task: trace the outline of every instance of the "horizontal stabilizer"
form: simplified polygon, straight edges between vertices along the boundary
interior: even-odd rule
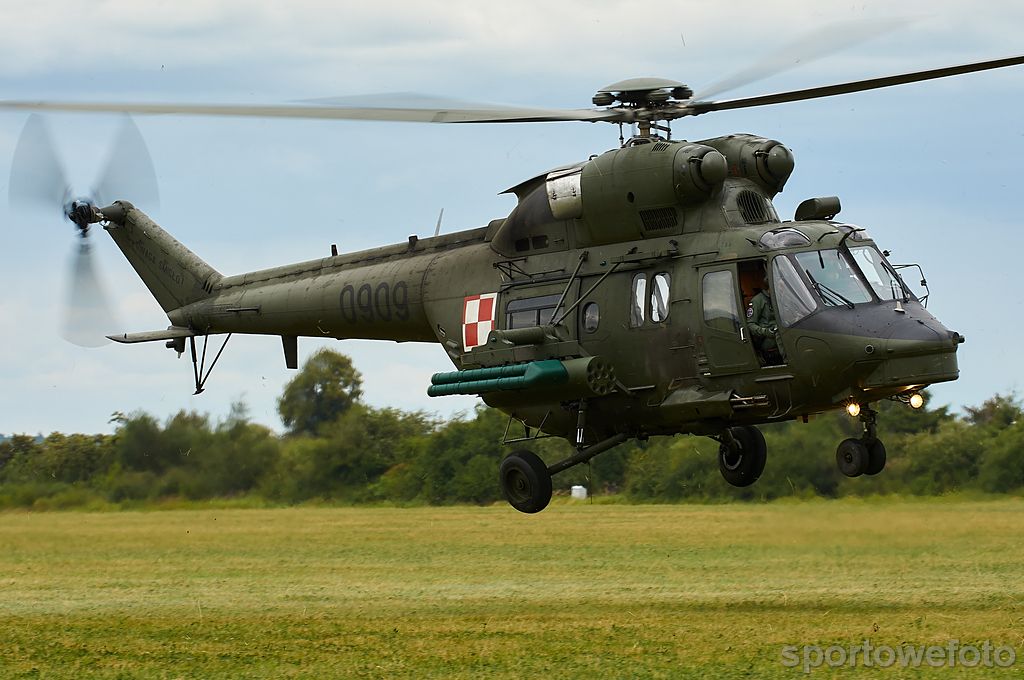
[[[158,341],[163,341],[181,338],[193,337],[197,334],[190,329],[183,327],[178,327],[172,326],[165,330],[152,331],[135,333],[128,333],[107,336],[110,340],[125,344],[131,344]]]

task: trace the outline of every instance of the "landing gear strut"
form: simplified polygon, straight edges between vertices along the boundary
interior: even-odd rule
[[[836,452],[836,462],[841,472],[848,477],[856,477],[863,474],[876,475],[884,469],[886,462],[886,450],[884,444],[877,438],[877,411],[865,406],[861,411],[860,419],[864,427],[864,433],[860,439],[849,438],[840,443]]]

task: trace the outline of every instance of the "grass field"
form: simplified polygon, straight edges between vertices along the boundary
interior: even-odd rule
[[[1024,502],[1019,500],[945,501],[855,500],[712,506],[555,505],[537,516],[522,516],[507,508],[322,508],[81,513],[7,513],[0,515],[0,678],[487,677],[805,677],[802,669],[782,666],[783,645],[946,644],[950,640],[1013,646],[1021,660],[1008,670],[977,668],[817,668],[811,676],[980,677],[1024,671]]]

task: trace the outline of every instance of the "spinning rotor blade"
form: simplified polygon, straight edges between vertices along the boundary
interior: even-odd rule
[[[765,56],[757,63],[710,84],[693,96],[692,100],[707,100],[718,95],[814,61],[888,33],[907,27],[912,22],[907,19],[898,18],[885,20],[874,19],[870,20],[839,22],[814,30],[785,46]]]
[[[9,186],[9,200],[11,206],[22,208],[62,209],[71,191],[66,179],[65,172],[59,160],[46,122],[40,115],[32,114],[28,118],[20,137],[13,158]]]
[[[63,312],[61,335],[65,340],[82,347],[99,347],[110,342],[104,337],[118,327],[107,296],[96,271],[91,246],[83,239],[75,248],[69,270],[68,291]]]
[[[601,110],[568,110],[521,107],[503,107],[479,103],[465,108],[456,107],[428,108],[401,106],[351,106],[326,103],[318,105],[261,105],[146,103],[124,103],[20,101],[0,101],[0,108],[37,110],[85,112],[120,112],[134,114],[169,114],[282,118],[334,119],[442,123],[530,122],[559,121],[594,121],[614,119],[613,112]]]
[[[123,198],[149,210],[159,206],[159,193],[155,170],[144,139],[130,116],[125,116],[120,129],[111,149],[110,156],[100,177],[92,192],[91,196],[97,205],[104,206]]]
[[[1007,58],[915,72],[792,91],[719,101],[692,101],[688,107],[693,110],[693,116],[709,112],[761,106],[826,97],[888,87],[903,84],[1017,65],[1024,64],[1024,55]]]
[[[243,105],[221,104],[13,101],[0,101],[0,109],[44,110],[82,112],[115,112],[139,114],[170,114],[280,118],[333,119],[445,123],[493,123],[575,121],[626,123],[675,119],[714,111],[745,108],[825,97],[1022,64],[1024,55],[1007,58],[765,95],[718,101],[694,98],[639,105],[635,103],[605,108],[575,110],[504,106],[441,99],[408,94],[406,100],[396,101],[396,95],[383,95],[332,99],[289,105]],[[745,71],[713,87],[709,92],[721,92],[778,71],[782,57],[777,56],[761,67]],[[870,37],[862,28],[850,36],[833,40],[827,50],[833,51]],[[780,52],[789,58],[795,53],[795,49]],[[408,106],[410,100],[420,100],[421,106]]]

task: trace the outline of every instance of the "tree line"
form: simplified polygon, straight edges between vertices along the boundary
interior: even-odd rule
[[[206,414],[182,411],[162,422],[147,413],[113,414],[114,433],[98,435],[53,433],[44,438],[16,434],[0,442],[0,507],[48,508],[134,506],[170,499],[201,500],[231,498],[258,503],[291,504],[308,502],[416,504],[491,503],[500,499],[496,467],[508,449],[500,443],[508,419],[498,411],[481,406],[471,413],[445,422],[424,413],[372,407],[361,401],[361,378],[347,357],[325,348],[310,358],[278,399],[278,409],[287,431],[283,436],[249,420],[244,404],[235,404],[229,416],[216,423]],[[556,493],[581,483],[597,494],[612,494],[633,502],[768,500],[787,496],[832,498],[848,495],[889,494],[932,495],[971,490],[992,493],[1020,492],[1024,485],[1024,408],[1014,396],[997,395],[959,415],[928,405],[917,411],[895,401],[879,403],[879,430],[888,450],[888,466],[878,477],[845,478],[836,468],[833,451],[840,440],[861,435],[859,422],[841,412],[763,427],[770,458],[757,484],[740,490],[727,485],[718,472],[716,442],[695,436],[655,437],[646,442],[622,446],[555,477]],[[541,439],[530,445],[549,463],[569,454],[568,444],[558,439]]]

